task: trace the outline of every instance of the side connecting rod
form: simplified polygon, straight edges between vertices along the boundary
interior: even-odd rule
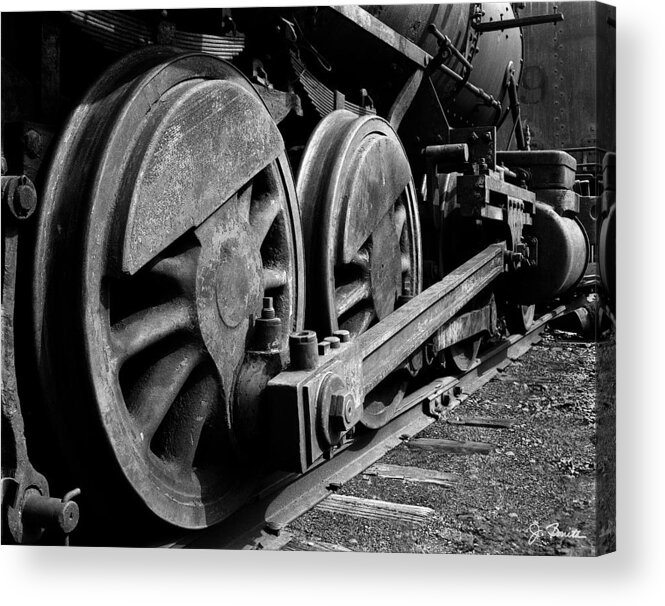
[[[357,424],[376,423],[365,415],[364,401],[369,392],[397,369],[434,336],[439,328],[454,317],[472,299],[504,272],[506,243],[491,245],[422,293],[406,303],[354,341],[338,342],[335,348],[319,348],[320,356],[313,350],[312,364],[298,364],[297,350],[292,352],[290,367],[269,381],[265,394],[270,428],[269,449],[274,455],[276,465],[285,470],[303,472],[312,467],[342,441],[345,435]],[[310,330],[292,336],[293,348],[301,347],[303,340],[309,340],[315,348],[316,336]],[[392,412],[378,423],[367,426],[376,427],[389,422]]]
[[[356,342],[362,353],[362,375],[365,395],[432,336],[440,326],[449,320],[466,304],[499,276],[504,270],[505,244],[493,244],[422,293],[395,311],[383,321],[359,336]]]

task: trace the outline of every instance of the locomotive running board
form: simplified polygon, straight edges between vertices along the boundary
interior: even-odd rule
[[[413,393],[404,400],[400,409],[401,413],[387,425],[356,440],[353,445],[318,467],[301,476],[292,475],[282,480],[286,485],[275,486],[272,492],[261,495],[257,500],[215,527],[190,533],[162,547],[206,549],[270,549],[274,543],[279,545],[279,533],[289,524],[329,496],[405,440],[415,435],[440,418],[445,418],[452,410],[541,340],[541,334],[549,321],[566,313],[579,305],[579,300],[556,308],[538,319],[526,333],[512,336],[481,356],[477,364],[466,372],[456,376],[440,378]],[[458,393],[439,413],[433,414],[433,405],[449,392]]]

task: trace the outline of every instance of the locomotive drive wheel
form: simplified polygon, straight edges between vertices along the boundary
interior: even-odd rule
[[[82,476],[83,489],[118,499],[110,483],[114,477],[161,519],[184,528],[204,528],[227,516],[246,499],[258,474],[248,472],[245,454],[253,446],[242,443],[234,424],[243,413],[245,387],[238,382],[246,363],[246,345],[252,337],[253,318],[261,314],[263,296],[272,296],[282,335],[270,348],[278,354],[287,350],[289,332],[301,329],[304,315],[302,237],[293,181],[278,129],[254,88],[232,65],[208,55],[179,53],[159,47],[136,52],[109,69],[94,85],[71,118],[57,148],[44,191],[34,269],[33,300],[37,359],[40,367],[42,388],[75,470]],[[261,368],[251,359],[256,376],[280,371]]]
[[[396,133],[386,121],[376,116],[358,116],[344,109],[330,114],[319,124],[308,142],[299,170],[297,188],[302,210],[308,286],[306,325],[323,338],[339,329],[348,330],[353,339],[387,316],[405,299],[420,294],[422,279],[422,253],[416,194],[408,160]],[[366,397],[361,423],[372,428],[380,427],[390,419],[406,388],[405,371],[397,371]]]

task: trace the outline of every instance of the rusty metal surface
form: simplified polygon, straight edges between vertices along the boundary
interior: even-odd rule
[[[357,118],[349,112],[335,111],[317,127],[307,146],[298,177],[298,189],[302,207],[308,270],[308,298],[307,325],[317,330],[322,338],[340,329],[347,330],[353,339],[388,316],[403,299],[417,295],[421,288],[421,262],[419,220],[414,186],[407,157],[396,134],[385,120],[374,117]],[[405,377],[399,370],[375,391],[365,394],[365,422],[378,426],[384,423],[401,399],[406,387]]]
[[[393,24],[386,21],[381,13],[375,11],[377,7],[363,7],[352,5],[339,5],[330,7],[367,31],[408,58],[419,67],[423,68],[427,66],[430,56],[422,49],[418,43],[414,43],[408,38],[403,36]]]
[[[340,329],[349,330],[355,337],[394,309],[400,296],[413,296],[420,291],[421,278],[420,235],[415,193],[407,158],[395,133],[385,120],[375,117],[359,117],[341,110],[333,113],[320,123],[309,140],[298,175],[298,195],[301,202],[306,256],[308,260],[308,302],[307,325],[323,338]]]
[[[284,151],[283,142],[275,123],[256,94],[245,85],[226,80],[198,80],[193,78],[179,86],[174,86],[153,103],[149,117],[139,126],[142,130],[132,150],[133,157],[143,161],[130,161],[125,174],[127,189],[120,194],[130,202],[122,252],[122,270],[132,274],[192,227],[199,225],[236,192]]]
[[[116,11],[69,11],[69,18],[88,35],[97,41],[105,48],[116,53],[124,53],[156,43],[160,43],[158,31],[154,31],[146,23],[126,12]],[[195,52],[203,52],[214,55],[221,59],[230,60],[244,50],[244,35],[231,32],[221,36],[176,30],[170,32],[170,44],[184,51]]]
[[[596,196],[579,196],[579,212],[578,216],[588,236],[590,242],[593,247],[597,247],[598,239],[598,219],[600,215],[601,198]]]
[[[555,5],[564,15],[565,19],[556,25],[524,28],[524,65],[520,88],[520,99],[523,118],[530,128],[533,149],[552,149],[590,147],[596,146],[608,150],[615,149],[615,74],[616,32],[607,22],[608,16],[614,17],[615,7],[601,3],[583,2],[527,2],[519,16],[527,16],[553,12]]]
[[[358,115],[375,114],[376,110],[372,107],[367,107],[352,102],[348,100],[337,90],[333,91],[308,70],[300,59],[293,53],[291,60],[293,68],[302,86],[304,91],[316,109],[319,115],[323,117],[338,109],[344,109]]]
[[[490,246],[440,281],[396,310],[384,321],[371,328],[322,359],[315,369],[309,371],[287,370],[270,381],[267,396],[272,402],[272,444],[283,468],[299,472],[307,470],[336,444],[329,444],[323,440],[317,420],[322,403],[317,396],[322,383],[328,377],[339,377],[343,380],[339,388],[340,394],[351,396],[355,411],[351,414],[363,425],[374,428],[387,424],[401,405],[401,398],[393,405],[386,406],[385,414],[378,414],[370,407],[365,409],[367,395],[431,337],[441,325],[449,320],[504,271],[505,243]]]
[[[554,24],[563,21],[563,14],[559,12],[512,19],[502,19],[498,21],[481,21],[473,24],[473,28],[477,31],[485,32],[496,31],[502,31],[507,29],[545,24]]]
[[[434,347],[437,352],[441,351],[459,342],[484,332],[493,333],[496,327],[496,305],[492,302],[486,306],[461,314],[438,329],[434,339]]]
[[[255,503],[217,526],[205,531],[190,534],[170,543],[169,547],[203,549],[260,549],[263,542],[331,494],[338,488],[377,461],[391,449],[400,444],[405,436],[413,436],[459,404],[453,392],[471,394],[493,378],[498,371],[523,355],[532,345],[540,340],[540,335],[547,322],[569,311],[566,306],[561,306],[537,320],[525,334],[515,335],[484,354],[474,367],[461,375],[438,379],[407,397],[403,402],[402,413],[386,426],[358,437],[353,447],[340,451],[332,459],[301,476],[292,476],[285,486],[277,486],[259,497]]]
[[[109,70],[93,87],[73,115],[60,140],[50,169],[39,226],[43,235],[36,249],[33,300],[41,388],[76,476],[82,479],[85,494],[104,503],[95,475],[105,473],[104,494],[112,487],[144,503],[143,507],[170,523],[189,528],[209,526],[239,507],[261,477],[246,453],[262,436],[256,394],[288,355],[288,333],[302,328],[304,287],[301,233],[293,181],[281,141],[270,115],[251,85],[235,68],[211,56],[178,54],[172,50],[155,48],[133,54]],[[277,351],[245,353],[265,296],[273,297],[275,314],[282,324]],[[171,189],[145,187],[152,171],[165,176]],[[129,244],[129,277],[120,271],[122,243]],[[225,135],[238,144],[244,156],[223,148]],[[179,213],[175,231],[163,207],[165,195],[168,208]],[[203,107],[207,111],[195,123],[187,110]],[[214,178],[219,169],[228,177],[223,184]],[[231,182],[236,191],[222,190]],[[148,168],[136,171],[137,162]]]
[[[421,86],[424,75],[424,70],[420,69],[415,69],[393,103],[387,115],[387,118],[393,128],[397,131],[405,115],[415,98]]]
[[[478,175],[462,175],[457,178],[457,200],[462,216],[467,217],[480,217],[503,222],[507,225],[510,237],[509,247],[515,252],[523,242],[524,237],[523,230],[524,226],[531,226],[534,220],[536,197],[534,193],[504,181],[493,174],[482,174]]]
[[[50,532],[50,541],[59,544],[68,544],[68,536],[77,526],[79,514],[77,504],[70,499],[81,491],[74,491],[63,500],[48,496],[50,488],[44,475],[36,471],[30,458],[26,437],[24,417],[27,411],[22,405],[17,382],[15,346],[17,319],[16,315],[17,273],[19,266],[19,239],[26,223],[37,207],[37,196],[33,183],[25,176],[8,176],[2,175],[2,236],[3,240],[2,291],[2,486],[2,530],[5,543],[32,544],[41,540],[45,532]]]
[[[525,268],[509,278],[510,300],[523,304],[540,303],[560,295],[574,286],[582,277],[586,268],[589,255],[589,242],[580,223],[575,219],[559,215],[556,210],[547,204],[536,201],[536,212],[533,219],[532,233],[538,241],[538,264],[534,267]]]
[[[473,65],[469,82],[500,101],[506,93],[504,74],[510,60],[519,66],[522,55],[522,46],[519,28],[499,32],[490,32],[482,34],[471,29],[472,5],[465,4],[415,5],[374,5],[365,7],[370,14],[433,56],[438,52],[437,40],[427,29],[432,22]],[[487,125],[496,123],[500,114],[493,108],[479,103],[477,96],[469,90],[460,90],[459,83],[454,81],[449,73],[434,73],[432,77],[436,89],[444,103],[452,102],[450,113],[451,123],[455,126]],[[514,17],[514,12],[509,3],[481,3],[484,21],[497,21]],[[455,73],[461,73],[463,65],[452,53],[445,65]],[[520,77],[518,68],[516,78]]]
[[[537,191],[537,196],[539,201],[547,204],[556,210],[560,214],[570,213],[577,214],[580,210],[580,196],[575,192],[571,190],[561,189],[543,189]]]
[[[529,187],[536,190],[547,189],[572,189],[575,182],[577,163],[573,156],[563,151],[557,150],[535,150],[533,151],[502,151],[497,154],[497,161],[505,163],[508,167],[521,168],[529,171]]]
[[[35,470],[28,456],[23,413],[18,391],[15,362],[15,312],[20,222],[27,218],[35,210],[36,200],[28,208],[20,202],[21,194],[18,187],[30,187],[34,193],[34,186],[23,176],[2,176],[2,291],[2,496],[2,515],[3,535],[7,530],[15,543],[34,543],[43,535],[43,527],[25,524],[22,515],[23,505],[29,490],[38,495],[49,496],[49,486],[44,476]]]

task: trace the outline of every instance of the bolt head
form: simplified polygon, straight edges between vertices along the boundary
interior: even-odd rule
[[[331,398],[330,413],[330,421],[332,426],[339,431],[345,431],[349,429],[353,426],[353,414],[355,407],[355,400],[352,394],[348,392],[337,392],[332,394]]]
[[[17,189],[14,196],[14,202],[15,206],[24,216],[34,211],[37,203],[36,191],[31,187],[27,185],[20,185]]]
[[[341,347],[341,343],[340,339],[336,336],[325,337],[324,341],[328,343],[331,349],[338,349]]]
[[[345,343],[350,341],[350,332],[347,330],[341,329],[333,332],[333,336],[338,338],[340,342]]]
[[[316,342],[316,332],[309,330],[304,330],[297,333],[292,333],[289,337],[290,342],[295,344],[308,343]]]

